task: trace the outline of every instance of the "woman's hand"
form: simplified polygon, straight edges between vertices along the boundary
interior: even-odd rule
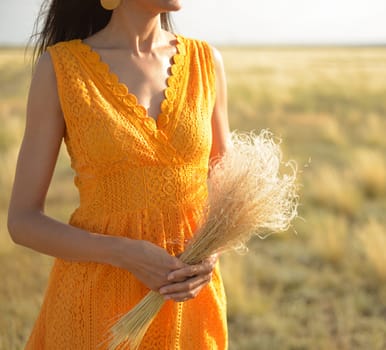
[[[179,302],[188,300],[196,297],[203,287],[207,285],[210,281],[212,276],[212,273],[218,259],[218,255],[216,254],[204,260],[201,264],[193,265],[189,265],[169,273],[168,278],[169,284],[163,287],[158,291],[164,296],[165,300],[172,299]]]
[[[178,258],[171,255],[164,249],[150,242],[141,240],[133,240],[125,238],[119,238],[119,243],[112,264],[118,267],[124,268],[132,273],[143,283],[149,288],[162,294],[166,300],[171,299],[175,301],[184,301],[196,297],[203,287],[209,283],[211,279],[213,270],[218,259],[217,253],[206,259],[202,263],[195,265],[189,265],[184,263]]]
[[[113,259],[112,264],[118,267],[124,268],[132,273],[143,283],[152,290],[157,291],[163,286],[170,284],[168,277],[170,273],[176,270],[179,271],[188,267],[190,265],[185,264],[179,259],[171,255],[164,249],[150,242],[143,240],[133,240],[125,238],[119,238],[120,241]]]

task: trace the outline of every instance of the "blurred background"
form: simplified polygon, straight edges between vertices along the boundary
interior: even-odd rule
[[[268,128],[281,139],[285,159],[295,159],[298,163],[301,203],[293,229],[262,240],[254,238],[247,255],[228,254],[222,258],[222,270],[228,298],[228,313],[231,350],[315,350],[386,349],[386,25],[386,2],[382,0],[320,0],[266,1],[197,0],[184,3],[184,10],[174,15],[177,32],[206,40],[220,49],[224,59],[228,81],[231,129],[247,130]],[[26,102],[31,75],[30,50],[24,50],[38,12],[40,0],[0,1],[0,5],[0,311],[0,349],[10,350],[23,348],[40,307],[52,259],[11,243],[6,227],[6,216],[17,156],[24,130]],[[65,223],[78,204],[78,198],[66,149],[63,144],[46,203],[46,212]]]

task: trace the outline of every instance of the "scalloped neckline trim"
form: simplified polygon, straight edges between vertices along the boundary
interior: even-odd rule
[[[109,64],[103,61],[100,54],[88,44],[81,39],[74,39],[90,62],[93,64],[96,71],[101,77],[104,84],[109,86],[114,95],[130,109],[143,123],[148,130],[153,132],[164,128],[170,123],[170,115],[173,110],[174,103],[177,93],[178,85],[181,80],[180,74],[184,65],[186,50],[182,38],[179,34],[174,34],[177,42],[175,46],[176,51],[170,58],[171,63],[168,69],[170,73],[166,81],[166,86],[162,93],[164,97],[160,104],[160,112],[156,119],[148,114],[147,110],[143,105],[139,103],[135,94],[131,92],[127,85],[120,81],[119,77],[110,68]]]

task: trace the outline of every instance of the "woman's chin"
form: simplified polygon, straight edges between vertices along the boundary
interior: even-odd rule
[[[165,12],[172,12],[180,10],[182,7],[181,1],[179,0],[166,0],[165,3]]]

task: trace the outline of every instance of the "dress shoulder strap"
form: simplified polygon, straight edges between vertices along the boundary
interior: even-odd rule
[[[49,52],[54,69],[57,83],[57,88],[62,110],[67,124],[72,124],[74,116],[79,115],[78,111],[80,104],[89,104],[92,99],[91,92],[88,86],[89,78],[77,55],[77,47],[78,39],[74,39],[69,41],[63,41],[47,47],[47,52]]]
[[[201,82],[200,86],[209,93],[210,99],[215,100],[216,84],[215,67],[213,51],[212,47],[207,42],[202,40],[185,38],[186,45],[187,49],[187,55],[189,58],[189,63],[191,67],[188,74],[194,74]]]
[[[75,54],[74,55],[75,46],[78,41],[77,38],[69,41],[63,41],[47,47],[47,51],[49,52],[54,68],[59,89],[61,89],[66,81],[70,80],[79,82],[79,78],[83,75],[79,73],[81,73],[82,69],[79,64],[79,61]]]

